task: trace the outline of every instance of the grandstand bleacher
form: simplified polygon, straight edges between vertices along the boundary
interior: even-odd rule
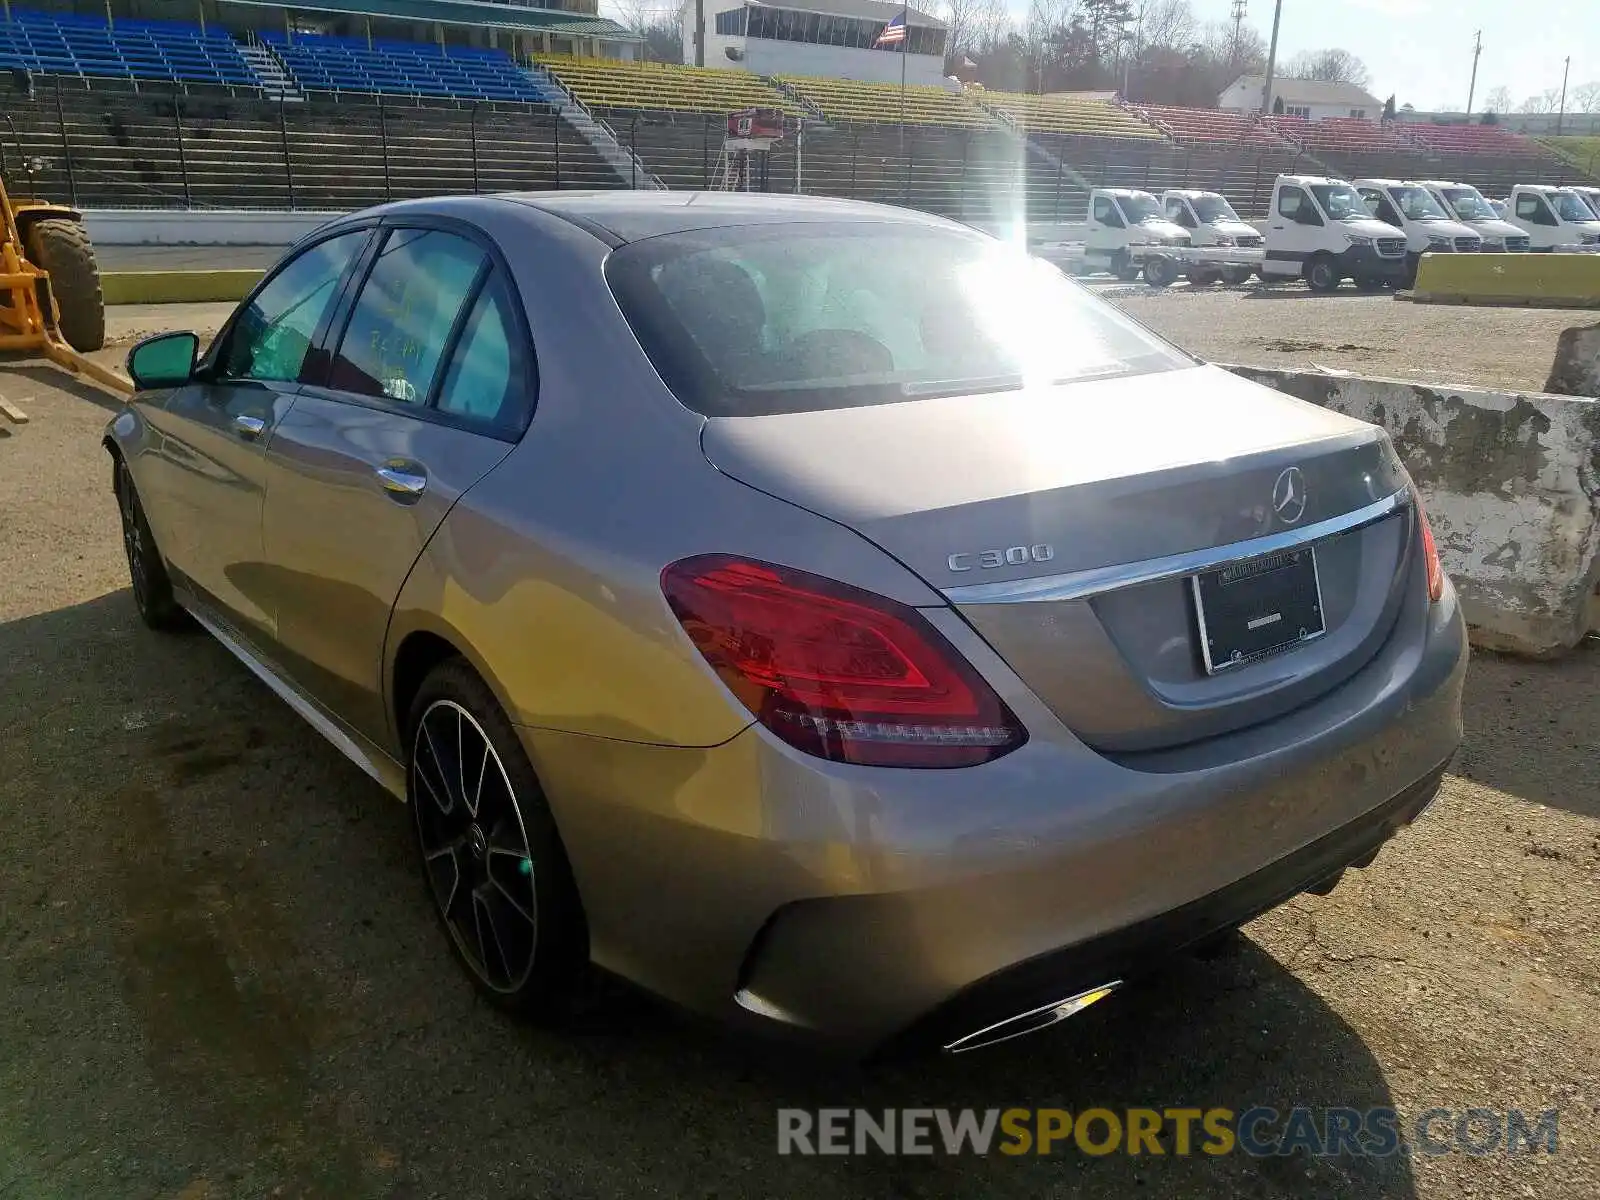
[[[902,89],[896,84],[789,75],[777,79],[820,110],[829,121],[874,124],[898,123],[903,113],[906,124],[930,125],[957,128],[988,128],[994,120],[958,93],[945,88],[925,85],[913,85],[905,87],[902,105]]]
[[[601,60],[554,56],[535,56],[535,61],[580,101],[590,107],[668,112],[728,113],[750,107],[771,107],[795,114],[800,108],[790,97],[751,72],[616,60]]]
[[[990,110],[1003,114],[1021,129],[1030,132],[1044,132],[1156,141],[1163,140],[1160,131],[1139,118],[1136,114],[1109,101],[1066,95],[1037,95],[973,88],[967,93],[975,102]]]
[[[341,93],[393,94],[466,100],[542,101],[542,95],[509,55],[500,50],[397,41],[299,34],[291,40],[284,32],[264,32],[261,38],[287,69],[290,76],[302,90]]]
[[[1181,145],[1222,145],[1248,147],[1282,151],[1286,145],[1269,124],[1264,124],[1254,115],[1229,111],[1140,104],[1129,107]]]
[[[1389,124],[1358,118],[1325,118],[1318,120],[1272,114],[1263,118],[1278,134],[1314,153],[1323,151],[1367,154],[1386,151],[1403,153],[1414,152],[1416,148],[1391,130]]]
[[[132,81],[149,80],[235,87],[261,87],[260,82],[226,31],[206,31],[183,22],[122,20],[110,25],[104,17],[42,12],[13,7],[7,20],[0,24],[0,68],[77,78],[120,78]]]

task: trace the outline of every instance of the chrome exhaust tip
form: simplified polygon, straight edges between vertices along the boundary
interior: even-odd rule
[[[1009,1017],[964,1036],[944,1046],[945,1053],[960,1053],[993,1046],[999,1043],[1041,1031],[1067,1019],[1106,997],[1122,986],[1123,980],[1116,980],[1076,994],[1063,1000],[1046,1004]]]

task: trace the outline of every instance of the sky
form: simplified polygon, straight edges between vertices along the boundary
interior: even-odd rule
[[[1420,110],[1462,110],[1466,104],[1472,68],[1473,33],[1482,29],[1483,52],[1479,62],[1474,110],[1481,110],[1487,92],[1502,84],[1510,90],[1514,108],[1528,96],[1561,85],[1564,57],[1572,55],[1570,87],[1600,79],[1600,0],[1546,0],[1525,6],[1502,0],[1283,0],[1278,57],[1280,63],[1300,50],[1342,47],[1363,60],[1373,75],[1368,89],[1381,100],[1394,93],[1398,104],[1410,103]],[[1246,20],[1270,38],[1274,0],[1249,0]],[[1198,20],[1229,20],[1230,0],[1191,0]],[[1013,11],[1026,12],[1026,1],[1008,0]]]

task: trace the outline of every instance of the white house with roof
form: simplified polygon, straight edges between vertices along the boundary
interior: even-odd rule
[[[1380,119],[1385,103],[1354,84],[1279,77],[1273,79],[1273,99],[1266,104],[1267,113],[1279,112],[1275,101],[1282,100],[1282,114],[1316,120],[1330,117]],[[1247,113],[1261,111],[1265,78],[1261,75],[1246,75],[1239,78],[1218,96],[1219,109]]]
[[[906,83],[950,86],[944,77],[946,23],[923,11],[877,0],[684,0],[680,13],[685,64],[752,71],[760,74],[821,76],[872,82],[900,82],[903,52]],[[907,32],[903,43],[874,46],[888,25],[904,12]],[[704,19],[703,59],[696,41],[696,25]]]

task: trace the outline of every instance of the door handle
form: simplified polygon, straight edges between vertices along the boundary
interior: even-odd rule
[[[376,474],[384,490],[393,498],[401,501],[415,499],[423,494],[427,485],[427,476],[419,471],[406,469],[402,466],[393,466],[385,465],[376,469]]]
[[[247,440],[253,441],[260,437],[266,427],[266,421],[259,417],[243,414],[234,416],[234,427],[239,436]]]

